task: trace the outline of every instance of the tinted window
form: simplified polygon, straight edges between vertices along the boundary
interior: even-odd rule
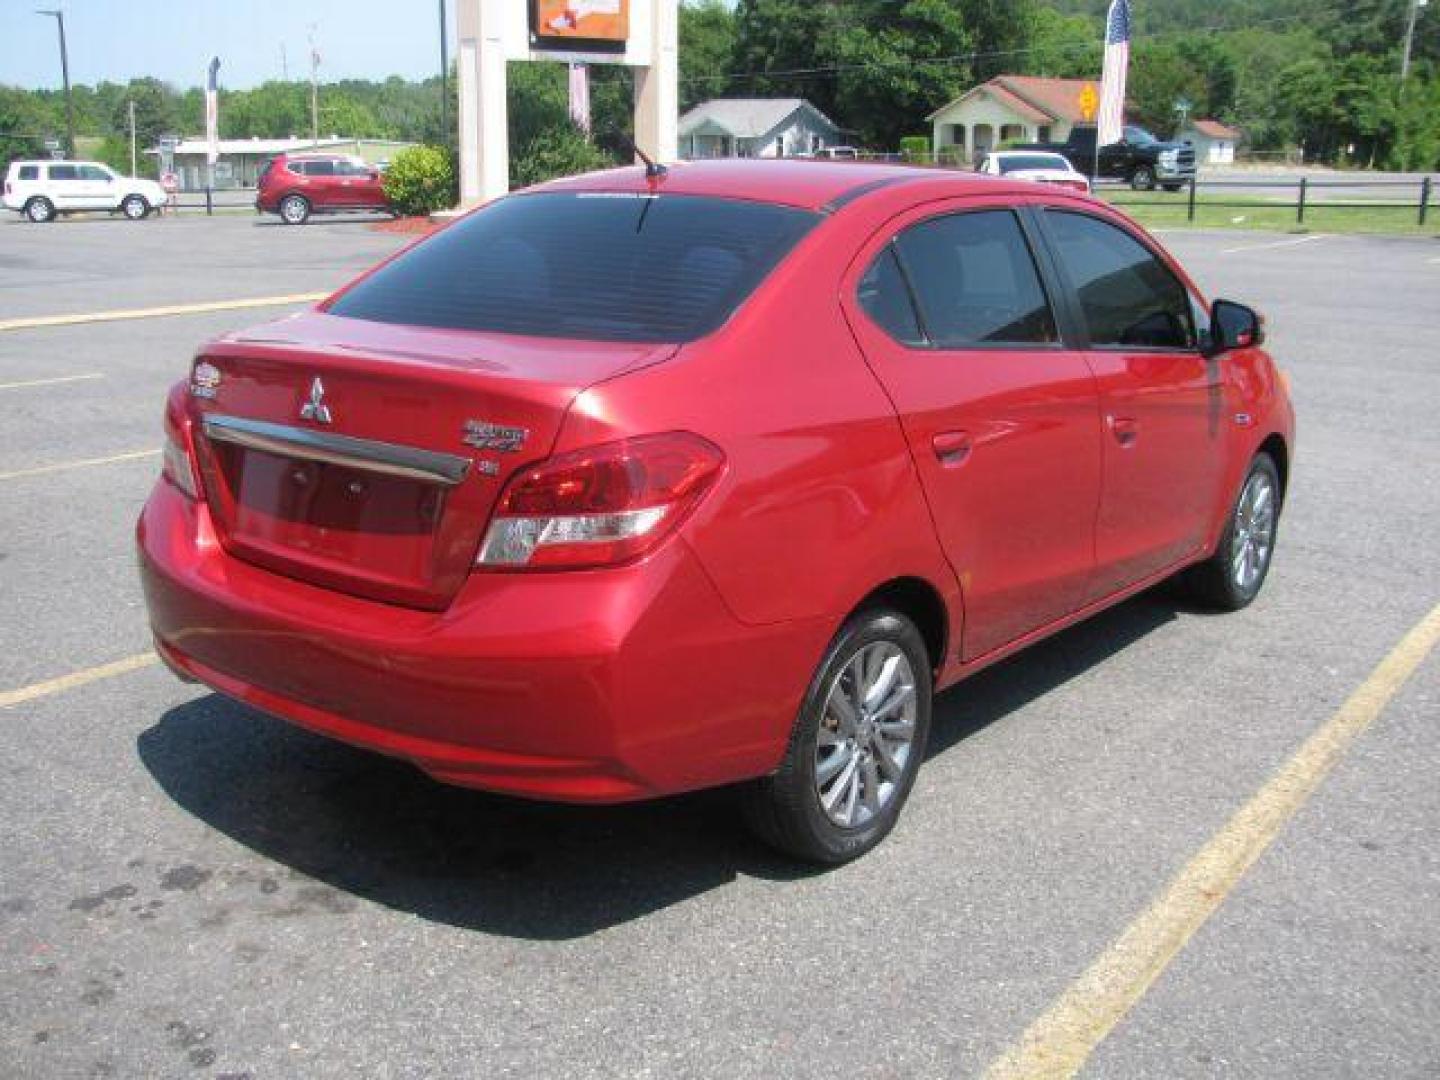
[[[39,170],[38,166],[32,165],[28,165],[19,167],[18,180],[37,180],[39,175]]]
[[[302,163],[302,171],[308,176],[329,176],[334,175],[336,171],[334,162],[330,160],[313,160]]]
[[[906,345],[922,345],[924,340],[909,293],[898,266],[893,248],[887,246],[873,262],[858,286],[858,298],[862,307],[872,319],[896,340]]]
[[[1101,346],[1188,348],[1195,344],[1190,298],[1184,287],[1160,260],[1127,232],[1091,216],[1050,210],[1047,215],[1058,258],[1077,294],[1091,344]]]
[[[507,197],[443,230],[360,283],[330,307],[333,314],[385,322],[564,338],[628,341],[679,342],[694,339],[718,327],[819,218],[811,212],[768,204],[681,195],[640,196],[593,193],[550,193]]]
[[[53,181],[73,181],[77,180],[77,171],[75,166],[71,165],[53,165],[49,167],[49,179]]]
[[[334,162],[335,174],[345,176],[369,176],[370,168],[362,163],[345,161]]]
[[[932,341],[941,348],[960,348],[980,344],[1029,344],[1054,342],[1057,338],[1055,323],[1026,240],[1013,213],[1006,211],[984,211],[935,218],[910,228],[897,239],[899,252],[917,295],[923,321]]]
[[[94,166],[79,166],[80,179],[88,181],[110,182],[111,178],[110,174],[98,167]]]

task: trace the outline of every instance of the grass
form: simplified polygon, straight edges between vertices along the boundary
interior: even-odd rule
[[[1425,226],[1418,225],[1418,206],[1415,202],[1383,204],[1376,202],[1340,205],[1319,201],[1308,202],[1303,223],[1298,221],[1295,204],[1254,197],[1197,195],[1194,221],[1187,220],[1187,193],[1155,193],[1109,192],[1101,190],[1102,199],[1121,209],[1148,228],[1228,228],[1303,233],[1377,233],[1401,235],[1440,236],[1440,203],[1431,205]]]

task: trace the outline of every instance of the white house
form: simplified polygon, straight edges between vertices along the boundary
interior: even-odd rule
[[[841,132],[838,126],[810,103],[801,98],[720,98],[701,103],[680,117],[678,127],[680,155],[687,158],[742,157],[778,157],[808,154],[841,143]]]
[[[1194,145],[1197,164],[1234,164],[1236,145],[1244,133],[1213,119],[1198,119],[1179,134],[1178,140]]]
[[[1065,141],[1074,125],[1085,121],[1082,100],[1088,96],[1086,88],[1098,96],[1099,80],[1091,81],[1001,74],[961,95],[926,117],[933,125],[933,146],[937,152],[953,152],[963,161],[976,162],[983,154],[1007,141]]]

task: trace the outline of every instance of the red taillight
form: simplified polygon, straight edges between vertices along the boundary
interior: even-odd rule
[[[191,499],[197,499],[199,489],[189,435],[190,425],[188,420],[176,414],[173,408],[167,407],[164,419],[164,433],[165,439],[162,454],[162,474],[184,494]]]
[[[629,561],[651,550],[677,525],[715,480],[724,464],[722,451],[707,441],[690,433],[674,432],[622,440],[556,456],[515,476],[500,500],[476,560],[484,567],[537,569],[593,567]]]

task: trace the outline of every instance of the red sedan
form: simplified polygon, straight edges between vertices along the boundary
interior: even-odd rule
[[[1222,300],[1209,305],[1170,256],[1130,220],[1084,195],[998,178],[899,167],[793,161],[680,164],[657,176],[629,168],[555,182],[490,203],[386,262],[311,311],[210,342],[168,397],[164,472],[138,523],[142,574],[158,651],[177,673],[314,731],[409,760],[445,782],[546,799],[610,803],[741,781],[746,816],[768,840],[803,858],[837,863],[868,850],[892,828],[924,757],[933,691],[1179,572],[1208,604],[1235,610],[1257,596],[1272,558],[1293,446],[1293,411],[1253,310]]]

